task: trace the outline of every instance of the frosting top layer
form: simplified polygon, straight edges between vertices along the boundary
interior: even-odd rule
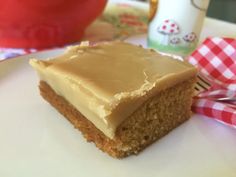
[[[131,114],[139,106],[150,97],[156,94],[161,90],[165,89],[196,75],[196,69],[188,63],[179,61],[169,57],[161,55],[152,50],[144,49],[141,47],[122,42],[112,42],[110,43],[105,43],[94,46],[76,46],[69,48],[64,55],[46,61],[34,59],[30,61],[31,65],[38,71],[40,78],[48,83],[57,93],[61,95],[91,121],[98,128],[106,135],[112,139],[115,135],[115,131],[121,122]]]

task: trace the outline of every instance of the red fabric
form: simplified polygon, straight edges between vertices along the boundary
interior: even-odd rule
[[[188,57],[188,61],[199,68],[199,72],[210,82],[211,86],[208,90],[202,92],[196,96],[192,107],[193,111],[207,116],[220,121],[229,125],[236,126],[236,102],[223,102],[217,101],[217,98],[228,97],[232,98],[236,98],[236,39],[212,37],[205,40],[201,46]]]

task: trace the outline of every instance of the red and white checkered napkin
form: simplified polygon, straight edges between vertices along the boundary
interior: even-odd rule
[[[196,96],[192,108],[194,112],[202,114],[222,122],[230,125],[236,127],[236,102],[223,101],[217,101],[218,98],[230,97],[231,98],[236,98],[236,39],[214,37],[206,39],[200,47],[195,51],[192,54],[188,59],[191,64],[196,65],[199,69],[200,74],[204,76],[208,80],[211,85],[210,89],[202,92]]]

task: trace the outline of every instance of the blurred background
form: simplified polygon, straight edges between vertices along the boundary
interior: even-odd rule
[[[211,2],[208,11],[207,16],[220,19],[223,20],[229,21],[235,23],[236,23],[236,12],[235,14],[236,6],[236,0],[211,0]]]
[[[236,23],[236,0],[211,0],[211,2],[208,11],[207,16],[214,18],[215,18],[227,21],[234,23]],[[147,0],[139,0],[142,1],[149,1]]]

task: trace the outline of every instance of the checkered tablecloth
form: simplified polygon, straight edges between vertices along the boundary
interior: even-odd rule
[[[219,121],[236,127],[236,102],[230,101],[224,101],[224,102],[217,100],[220,98],[229,98],[236,99],[236,39],[214,37],[216,38],[207,38],[203,43],[188,59],[189,62],[199,68],[199,72],[207,78],[208,82],[210,82],[211,86],[209,89],[202,92],[195,97],[194,103],[192,107],[195,112],[208,116]]]

